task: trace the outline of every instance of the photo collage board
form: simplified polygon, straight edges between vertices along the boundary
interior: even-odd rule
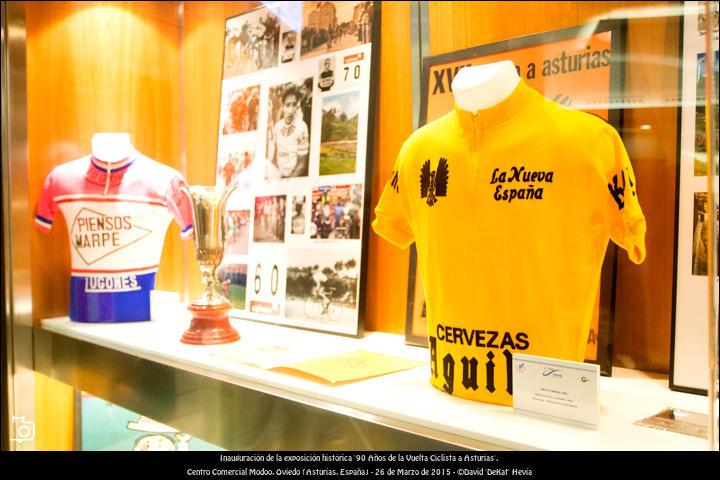
[[[714,222],[716,231],[718,227],[718,204],[715,196],[715,205],[709,205],[708,186],[708,166],[714,165],[715,186],[717,182],[718,153],[715,149],[714,159],[708,158],[708,146],[712,140],[717,149],[718,141],[718,129],[713,130],[714,139],[707,138],[706,128],[706,87],[707,65],[714,65],[714,96],[718,93],[719,63],[720,57],[718,46],[720,35],[718,24],[718,2],[710,2],[712,9],[708,19],[702,2],[684,2],[682,79],[681,84],[680,133],[678,167],[677,219],[673,333],[671,347],[670,386],[674,390],[706,394],[709,381],[707,370],[709,355],[708,321],[709,313],[707,300],[709,267],[707,260],[708,250],[714,247],[710,244],[710,222]],[[713,50],[713,60],[708,62],[706,47],[708,37]],[[713,106],[717,119],[718,107],[716,99]],[[718,276],[714,288],[718,289]]]
[[[232,316],[277,324],[353,336],[362,331],[362,265],[367,226],[366,184],[371,138],[371,66],[373,19],[378,13],[373,2],[268,2],[264,6],[226,20],[216,173],[216,185],[238,187],[227,202],[225,258],[217,274],[224,294],[233,304]]]

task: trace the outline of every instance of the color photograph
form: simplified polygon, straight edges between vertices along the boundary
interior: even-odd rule
[[[225,216],[226,242],[225,255],[247,255],[248,251],[250,235],[250,221],[251,210],[227,210]]]
[[[354,185],[326,186],[314,188],[312,196],[312,206],[311,239],[359,239],[361,228],[361,211],[363,190],[361,184]]]
[[[258,124],[260,89],[260,85],[243,88],[229,90],[225,95],[223,110],[222,133],[226,135],[257,130]]]
[[[239,151],[230,151],[222,154],[219,160],[216,175],[216,185],[229,186],[231,185],[238,186],[242,175],[254,161],[255,155],[255,151],[253,147],[246,146],[239,149]]]
[[[220,286],[220,290],[223,296],[229,300],[232,304],[233,308],[241,310],[245,310],[245,305],[247,281],[247,265],[243,264],[222,264],[217,271],[217,276]]]
[[[356,171],[359,106],[359,99],[360,95],[358,91],[323,98],[323,100],[319,175],[329,175],[353,173]]]

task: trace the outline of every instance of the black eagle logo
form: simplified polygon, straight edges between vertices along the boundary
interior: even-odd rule
[[[421,169],[420,181],[421,193],[421,198],[427,198],[427,204],[432,207],[437,201],[437,197],[445,197],[447,193],[449,174],[449,168],[446,158],[441,157],[439,161],[437,169],[431,172],[430,160],[426,160]]]

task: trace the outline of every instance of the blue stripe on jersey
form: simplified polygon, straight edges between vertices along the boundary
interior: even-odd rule
[[[133,159],[128,163],[120,167],[115,168],[111,168],[110,171],[111,173],[115,173],[122,170],[127,168],[134,163],[135,159]],[[91,157],[91,159],[92,165],[103,172],[107,172],[107,168],[99,164]]]
[[[146,321],[150,320],[150,292],[155,286],[156,272],[142,274],[123,273],[119,274],[109,274],[99,277],[71,276],[70,306],[70,319],[77,322],[92,323],[112,323]]]

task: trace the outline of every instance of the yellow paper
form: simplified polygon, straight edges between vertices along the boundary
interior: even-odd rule
[[[341,354],[328,356],[285,365],[282,368],[298,371],[324,379],[331,383],[348,382],[391,373],[421,366],[424,362],[415,361],[389,355],[361,350],[357,350]]]

